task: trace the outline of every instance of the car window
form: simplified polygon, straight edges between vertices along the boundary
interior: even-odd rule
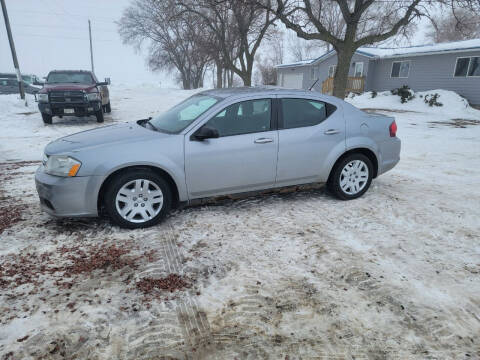
[[[332,105],[319,101],[304,99],[286,98],[288,99],[281,99],[281,107],[283,124],[281,127],[285,129],[313,126],[319,124],[327,118],[336,108]]]
[[[151,124],[158,130],[170,133],[178,133],[184,129],[201,115],[218,102],[220,99],[212,96],[197,94],[199,95],[194,95],[165,112],[156,117],[151,120]]]
[[[54,72],[49,74],[46,82],[50,84],[55,83],[75,83],[90,84],[94,83],[92,76],[88,73],[61,72]]]
[[[219,133],[219,137],[237,135],[260,132],[271,130],[271,99],[259,99],[236,103],[229,106],[220,112],[207,122],[206,126],[216,129]]]

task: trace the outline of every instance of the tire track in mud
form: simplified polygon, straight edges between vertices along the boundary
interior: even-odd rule
[[[411,302],[406,296],[393,286],[387,286],[360,267],[352,266],[342,272],[341,281],[356,288],[364,293],[366,297],[375,302],[379,308],[387,307],[390,312],[397,317],[400,322],[404,323],[403,329],[410,329],[423,340],[423,344],[418,344],[418,348],[403,349],[393,348],[389,349],[384,348],[385,353],[394,354],[389,351],[407,350],[416,355],[421,354],[426,358],[445,357],[447,353],[456,358],[461,352],[467,357],[480,357],[480,345],[475,334],[480,331],[480,301],[473,299],[467,299],[465,307],[450,309],[440,305],[438,307],[424,306]]]
[[[198,359],[207,358],[216,359],[212,348],[213,344],[208,320],[205,313],[200,308],[192,291],[188,289],[181,297],[173,301],[173,307],[164,303],[152,305],[150,309],[151,320],[146,324],[140,326],[128,338],[128,349],[127,358],[138,359],[164,358],[187,359]],[[160,277],[166,274],[175,274],[184,275],[182,263],[184,255],[176,243],[173,234],[173,230],[170,225],[165,224],[168,228],[163,241],[158,248],[161,255],[159,260],[135,276],[139,279],[145,277]]]

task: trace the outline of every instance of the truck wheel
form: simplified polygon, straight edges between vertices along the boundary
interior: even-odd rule
[[[98,123],[102,123],[104,122],[103,109],[101,106],[100,110],[95,112],[95,115]]]
[[[52,124],[52,115],[50,115],[42,113],[42,119],[45,125],[46,124]]]
[[[111,108],[110,101],[106,104],[105,108],[105,112],[107,113],[111,113]]]
[[[109,183],[105,193],[104,202],[105,208],[112,221],[121,227],[132,229],[149,227],[158,223],[169,213],[172,202],[172,193],[169,185],[162,177],[150,170],[134,170],[118,175]]]

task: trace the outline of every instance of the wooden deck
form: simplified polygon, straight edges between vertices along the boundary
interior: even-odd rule
[[[364,91],[365,81],[365,77],[348,77],[346,91],[346,95],[351,92],[356,93],[361,93]],[[333,80],[335,80],[331,77],[325,80],[322,84],[322,93],[331,95],[333,92]]]

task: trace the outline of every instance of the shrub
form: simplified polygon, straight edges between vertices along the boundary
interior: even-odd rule
[[[373,90],[371,93],[371,98],[373,98],[377,97],[378,94],[377,91]]]
[[[411,100],[415,97],[413,91],[410,89],[408,85],[403,85],[402,87],[393,89],[391,91],[392,95],[396,95],[400,96],[401,100],[401,103],[405,103],[410,100]]]
[[[437,101],[440,96],[438,93],[434,93],[436,94],[429,94],[425,95],[424,102],[430,106],[431,107],[436,106],[441,107],[439,106],[443,106],[443,104]]]

